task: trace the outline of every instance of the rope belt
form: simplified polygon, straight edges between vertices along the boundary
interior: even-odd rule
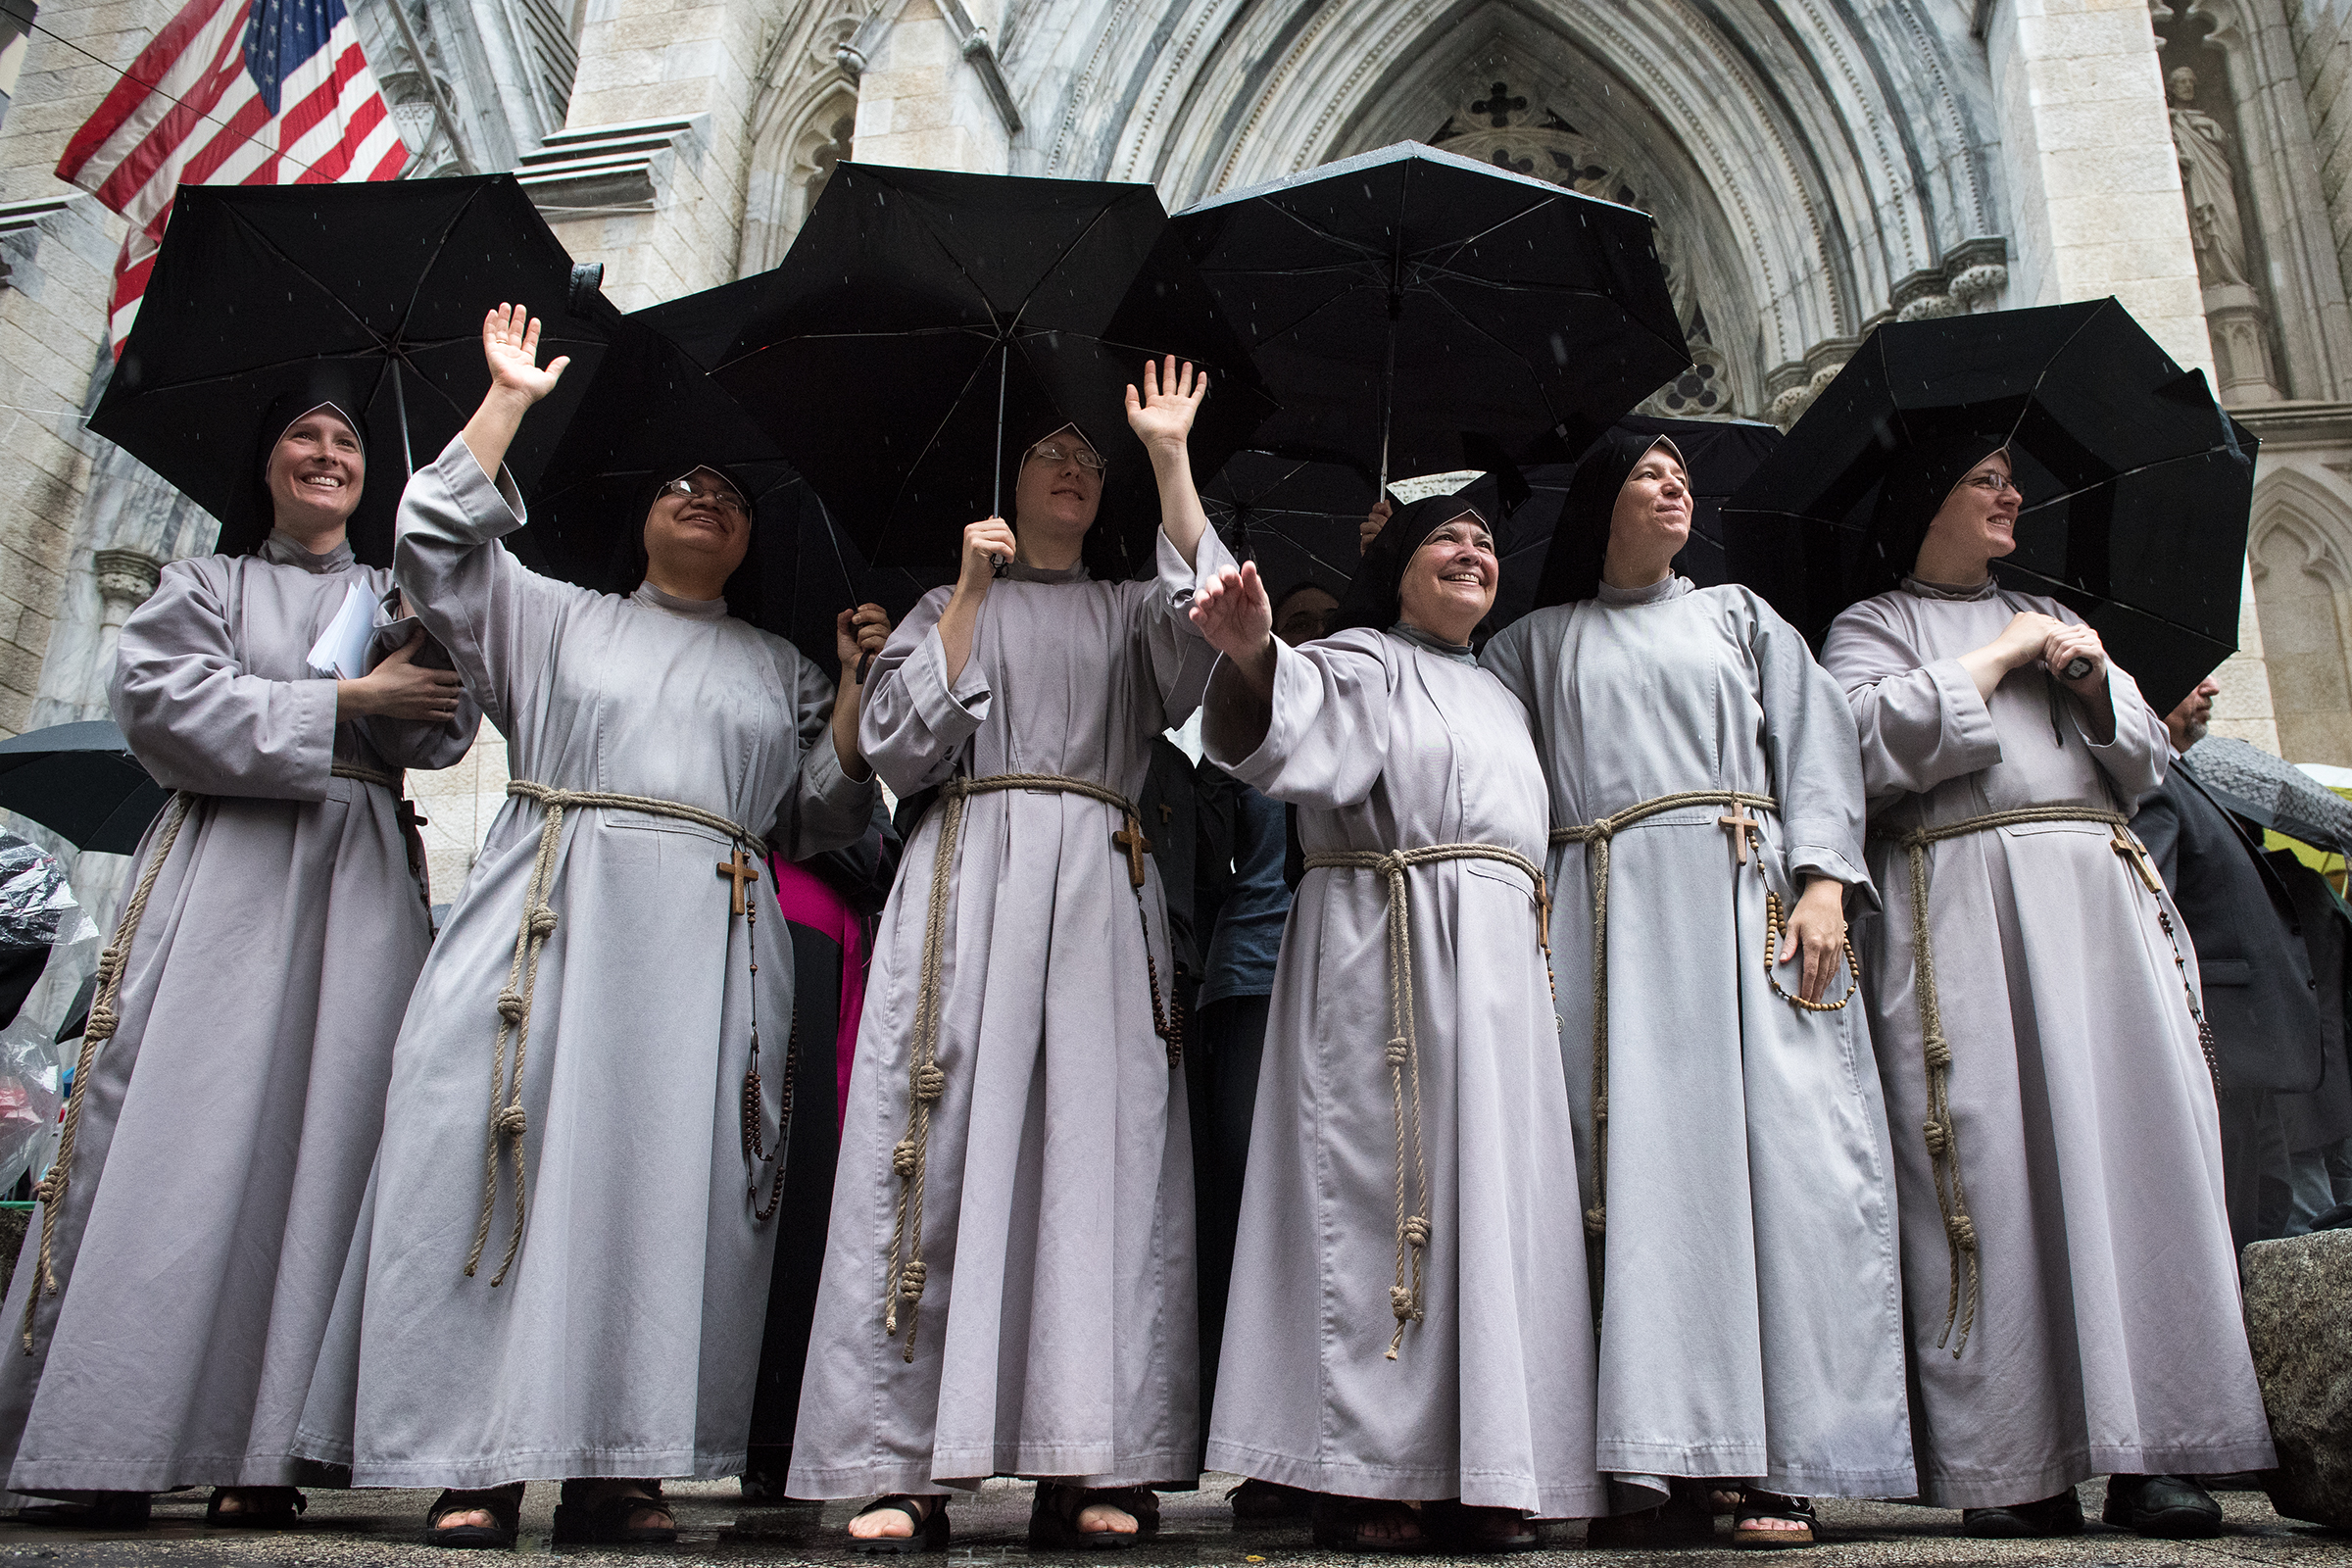
[[[330,769],[332,776],[351,779],[382,786],[397,794],[401,792],[404,781],[402,772],[375,769],[360,764],[337,760],[333,762]]]
[[[900,1184],[892,1239],[885,1264],[885,1336],[897,1337],[902,1303],[906,1314],[905,1361],[913,1360],[919,1306],[927,1273],[921,1256],[930,1107],[943,1095],[947,1079],[936,1058],[941,1007],[939,980],[950,900],[949,874],[954,867],[966,800],[975,795],[1021,790],[1078,795],[1102,803],[1122,814],[1124,827],[1110,836],[1114,850],[1125,855],[1145,944],[1154,1033],[1166,1047],[1169,1067],[1181,1064],[1181,1016],[1163,1003],[1145,913],[1143,857],[1151,848],[1135,807],[1119,793],[1090,780],[1045,773],[1010,773],[976,777],[951,777],[939,790],[944,813],[932,870],[917,997],[911,1031],[906,1134],[892,1150],[892,1169]]]
[[[490,1285],[501,1285],[517,1254],[526,1217],[525,1116],[521,1096],[529,1024],[541,951],[559,919],[548,902],[565,810],[587,808],[629,810],[690,822],[730,837],[740,848],[733,858],[740,863],[742,850],[762,860],[768,853],[763,838],[719,814],[694,806],[646,796],[555,788],[519,778],[507,784],[508,797],[534,802],[545,809],[537,853],[526,887],[509,979],[496,1001],[500,1022],[494,1039],[491,1105],[480,1215],[463,1274],[474,1277],[487,1243],[497,1193],[501,1141],[510,1140],[514,1191],[514,1223],[505,1253]],[[737,863],[736,909],[756,921],[756,904],[743,898],[744,872]],[[756,983],[752,986],[754,1071],[758,1052]],[[511,1070],[507,1063],[507,1043],[511,1032],[514,1042]],[[755,950],[751,973],[758,974]]]
[[[1511,865],[1529,876],[1536,892],[1540,938],[1548,962],[1548,895],[1543,869],[1511,849],[1488,844],[1462,842],[1385,853],[1372,851],[1330,852],[1305,857],[1305,867],[1378,871],[1386,877],[1393,1034],[1386,1048],[1396,1130],[1396,1276],[1390,1295],[1396,1327],[1386,1358],[1396,1359],[1407,1325],[1422,1320],[1424,1258],[1431,1235],[1429,1192],[1422,1134],[1421,1094],[1413,992],[1408,871],[1416,866],[1454,860],[1486,859]],[[1408,1141],[1408,1087],[1410,1157],[1414,1172],[1415,1207],[1407,1211],[1405,1174]]]
[[[53,1267],[54,1226],[68,1191],[77,1126],[92,1070],[103,1044],[113,1037],[120,1022],[116,1006],[128,956],[160,873],[198,796],[182,790],[173,795],[153,852],[120,917],[114,938],[97,959],[95,987],[52,1166],[33,1190],[42,1206],[41,1231],[33,1288],[28,1292],[23,1330],[23,1348],[27,1356],[33,1352],[35,1308],[43,1295],[54,1296],[59,1290]]]
[[[1972,1332],[1981,1298],[1977,1235],[1967,1207],[1956,1135],[1948,1104],[1948,1081],[1952,1055],[1941,1023],[1928,908],[1928,848],[1935,843],[2012,825],[2077,821],[2103,824],[2111,828],[2111,849],[2131,865],[2152,897],[2163,885],[2122,813],[2076,807],[2040,807],[2004,810],[1912,830],[1873,832],[1873,838],[1898,843],[1908,854],[1916,989],[1929,1105],[1922,1135],[1930,1153],[1939,1207],[1946,1233],[1950,1271],[1947,1317],[1937,1348],[1944,1348],[1957,1324],[1959,1339],[1950,1348],[1957,1358]],[[2156,904],[2160,924],[2170,942],[2206,1060],[2218,1088],[2219,1072],[2212,1035],[2187,977],[2185,958],[2168,911],[2159,897]]]

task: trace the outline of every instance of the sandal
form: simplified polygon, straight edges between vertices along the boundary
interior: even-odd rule
[[[1517,1508],[1466,1505],[1456,1498],[1427,1505],[1423,1518],[1431,1520],[1446,1544],[1460,1551],[1475,1553],[1498,1553],[1537,1550],[1541,1542],[1535,1518]]]
[[[15,1520],[23,1524],[60,1528],[129,1532],[148,1529],[151,1511],[150,1493],[102,1491],[80,1494],[79,1499],[28,1505],[15,1510]]]
[[[517,1539],[519,1510],[524,1485],[518,1482],[495,1488],[477,1490],[444,1489],[428,1508],[424,1541],[429,1545],[458,1549],[501,1549],[514,1547]],[[440,1521],[448,1516],[477,1511],[488,1514],[493,1522],[490,1526],[468,1525],[442,1527]]]
[[[887,1509],[904,1513],[911,1522],[911,1533],[905,1537],[848,1538],[851,1549],[867,1554],[906,1554],[944,1551],[953,1538],[947,1511],[948,1497],[941,1495],[891,1494],[876,1499],[853,1517],[858,1519]]]
[[[214,1488],[208,1502],[205,1521],[207,1527],[269,1530],[293,1528],[308,1508],[307,1497],[294,1486]],[[234,1496],[242,1505],[233,1512],[224,1509],[222,1503]]]
[[[1031,1549],[1120,1550],[1156,1536],[1159,1523],[1157,1494],[1144,1488],[1091,1489],[1053,1482],[1038,1483],[1027,1537]],[[1100,1505],[1124,1511],[1136,1520],[1135,1531],[1088,1531],[1079,1526],[1079,1517],[1087,1508]]]
[[[1317,1495],[1312,1508],[1312,1544],[1324,1549],[1366,1554],[1419,1555],[1431,1551],[1436,1546],[1420,1513],[1407,1503],[1392,1499],[1372,1499]],[[1411,1528],[1410,1536],[1393,1529],[1375,1532],[1379,1526],[1401,1526]]]
[[[1704,1493],[1677,1485],[1665,1502],[1642,1509],[1592,1518],[1589,1524],[1586,1544],[1592,1547],[1661,1549],[1713,1545],[1715,1539],[1713,1518]]]
[[[673,1514],[663,1497],[659,1480],[621,1481],[575,1479],[564,1481],[551,1530],[551,1544],[658,1544],[674,1543],[678,1537]],[[636,1523],[639,1515],[653,1514],[669,1521],[660,1525]],[[622,1489],[634,1486],[647,1489],[641,1492]]]
[[[1733,1544],[1737,1547],[1759,1548],[1809,1546],[1820,1543],[1819,1522],[1809,1498],[1775,1494],[1751,1487],[1742,1489],[1741,1500],[1734,1515]],[[1749,1521],[1782,1520],[1796,1523],[1797,1529],[1751,1528]]]

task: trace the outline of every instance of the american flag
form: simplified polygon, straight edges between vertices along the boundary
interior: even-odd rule
[[[409,156],[355,35],[343,0],[191,0],[142,52],[69,145],[56,172],[59,177],[86,189],[132,224],[118,265],[110,311],[110,336],[118,356],[129,332],[180,183],[264,184],[389,179],[403,170]]]

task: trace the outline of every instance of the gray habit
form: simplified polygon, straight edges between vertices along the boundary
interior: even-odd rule
[[[514,1223],[514,1184],[505,1150],[487,1248],[475,1277],[463,1274],[482,1197],[493,1040],[544,818],[536,804],[508,800],[419,978],[395,1053],[382,1146],[302,1435],[306,1454],[350,1463],[358,1485],[489,1487],[519,1479],[735,1475],[742,1467],[776,1226],[817,1221],[789,1211],[755,1225],[739,1115],[752,1003],[745,930],[716,868],[734,847],[727,835],[676,818],[594,807],[566,810],[548,903],[558,918],[539,959],[523,1088],[530,1190],[520,1253],[503,1285],[491,1286]],[[726,615],[723,603],[678,600],[647,585],[624,599],[534,575],[498,541],[524,521],[510,480],[493,485],[460,439],[436,463],[413,476],[401,506],[396,570],[404,589],[508,739],[511,776],[551,786],[630,794],[697,806],[756,830],[792,859],[853,842],[868,825],[875,786],[844,776],[826,729],[834,686],[790,644]],[[765,1123],[772,1141],[792,1008],[793,957],[784,919],[757,923]],[[747,890],[774,909],[764,883]]]
[[[174,562],[122,628],[112,691],[114,713],[140,760],[164,786],[200,794],[159,874],[120,990],[118,1030],[92,1067],[52,1257],[62,1292],[41,1299],[30,1356],[20,1338],[42,1227],[36,1210],[13,1283],[0,1351],[0,1431],[14,1459],[7,1482],[18,1493],[291,1484],[295,1434],[378,1138],[398,1021],[432,936],[422,887],[411,867],[392,790],[329,773],[336,760],[381,771],[448,765],[463,755],[480,721],[470,701],[445,725],[336,717],[337,684],[310,676],[305,658],[356,584],[380,599],[391,574],[355,564],[348,546],[318,556],[273,533],[256,555]],[[133,862],[147,866],[157,826]],[[383,634],[405,642],[413,620]]]
[[[1921,1125],[1928,1117],[1906,853],[1878,837],[1869,847],[1885,912],[1857,925],[1878,1053],[1896,1136],[1920,1496],[1939,1506],[1994,1506],[2043,1498],[2100,1472],[2205,1474],[2270,1466],[2274,1452],[2247,1348],[2226,1211],[2214,1092],[2156,903],[2099,823],[2056,821],[2004,827],[1940,841],[1929,849],[1930,918],[1940,1014],[1952,1055],[1947,1091],[1980,1262],[1982,1306],[1962,1351],[1940,1346],[1952,1288],[1946,1237]],[[1824,658],[1857,717],[1875,833],[2034,806],[2077,806],[2126,814],[2161,783],[2171,751],[2165,729],[2127,672],[2109,665],[2116,738],[2094,746],[2070,696],[2053,714],[2049,680],[2036,664],[2012,671],[1985,702],[1957,658],[1995,639],[2020,608],[2077,622],[2058,603],[2016,595],[1951,601],[1901,589],[1850,607],[1831,627]]]
[[[1860,998],[1837,1012],[1801,1010],[1772,988],[1798,989],[1798,963],[1767,969],[1767,893],[1779,894],[1785,917],[1808,877],[1827,876],[1870,898],[1861,858],[1862,795],[1851,717],[1800,636],[1749,590],[1667,581],[1532,612],[1494,638],[1481,660],[1534,714],[1555,827],[1588,823],[1656,797],[1716,788],[1777,798],[1779,811],[1758,810],[1764,849],[1738,864],[1720,803],[1660,812],[1615,837],[1608,901],[1608,1154],[1598,1396],[1599,1465],[1622,1481],[1663,1491],[1666,1477],[1752,1477],[1769,1490],[1799,1494],[1902,1495],[1914,1486],[1904,1386],[1892,1153]],[[1588,846],[1565,843],[1549,858],[1557,997],[1586,1202],[1592,1202],[1592,907]],[[1852,978],[1840,963],[1824,998],[1835,1002]]]
[[[923,1220],[926,1269],[911,1361],[884,1326],[887,1270],[900,1196],[891,1151],[906,1133],[913,1022],[943,808],[933,807],[909,840],[879,930],[844,1123],[830,1230],[788,1487],[808,1498],[936,1491],[1001,1474],[1067,1478],[1093,1487],[1190,1482],[1199,1468],[1193,1186],[1184,1086],[1153,1027],[1146,940],[1166,1001],[1173,976],[1157,866],[1149,860],[1140,915],[1113,808],[1092,797],[1006,791],[968,798],[948,899],[936,1057],[946,1088],[931,1109]],[[1214,658],[1175,599],[1233,564],[1210,530],[1190,568],[1161,533],[1154,581],[1102,582],[1011,564],[983,601],[965,668],[951,682],[937,625],[950,592],[934,590],[900,626],[875,663],[861,714],[860,749],[895,791],[908,795],[959,774],[1049,773],[1100,782],[1133,802],[1146,783],[1152,738],[1193,711]]]
[[[1272,993],[1207,1459],[1211,1466],[1321,1493],[1410,1500],[1445,1498],[1557,1517],[1592,1515],[1605,1507],[1593,1447],[1594,1358],[1569,1113],[1542,948],[1536,890],[1525,873],[1501,861],[1440,860],[1408,871],[1413,994],[1430,1220],[1421,1321],[1407,1326],[1396,1360],[1385,1358],[1395,1331],[1397,1134],[1386,1050],[1392,1027],[1388,878],[1376,869],[1312,868],[1297,893]],[[1209,758],[1263,794],[1295,805],[1304,852],[1390,851],[1451,843],[1498,844],[1542,865],[1547,818],[1543,777],[1523,707],[1476,664],[1396,634],[1357,628],[1297,650],[1279,647],[1272,721],[1261,743],[1219,711],[1229,669],[1211,687],[1203,737]]]

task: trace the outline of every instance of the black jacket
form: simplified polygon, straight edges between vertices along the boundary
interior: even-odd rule
[[[2205,1013],[2213,1031],[2224,1089],[2254,1089],[2303,1093],[2318,1089],[2324,1073],[2325,1020],[2296,900],[2262,849],[2260,831],[2230,812],[2195,779],[2187,761],[2177,758],[2162,788],[2143,803],[2132,826],[2147,847],[2179,906],[2197,956]]]

